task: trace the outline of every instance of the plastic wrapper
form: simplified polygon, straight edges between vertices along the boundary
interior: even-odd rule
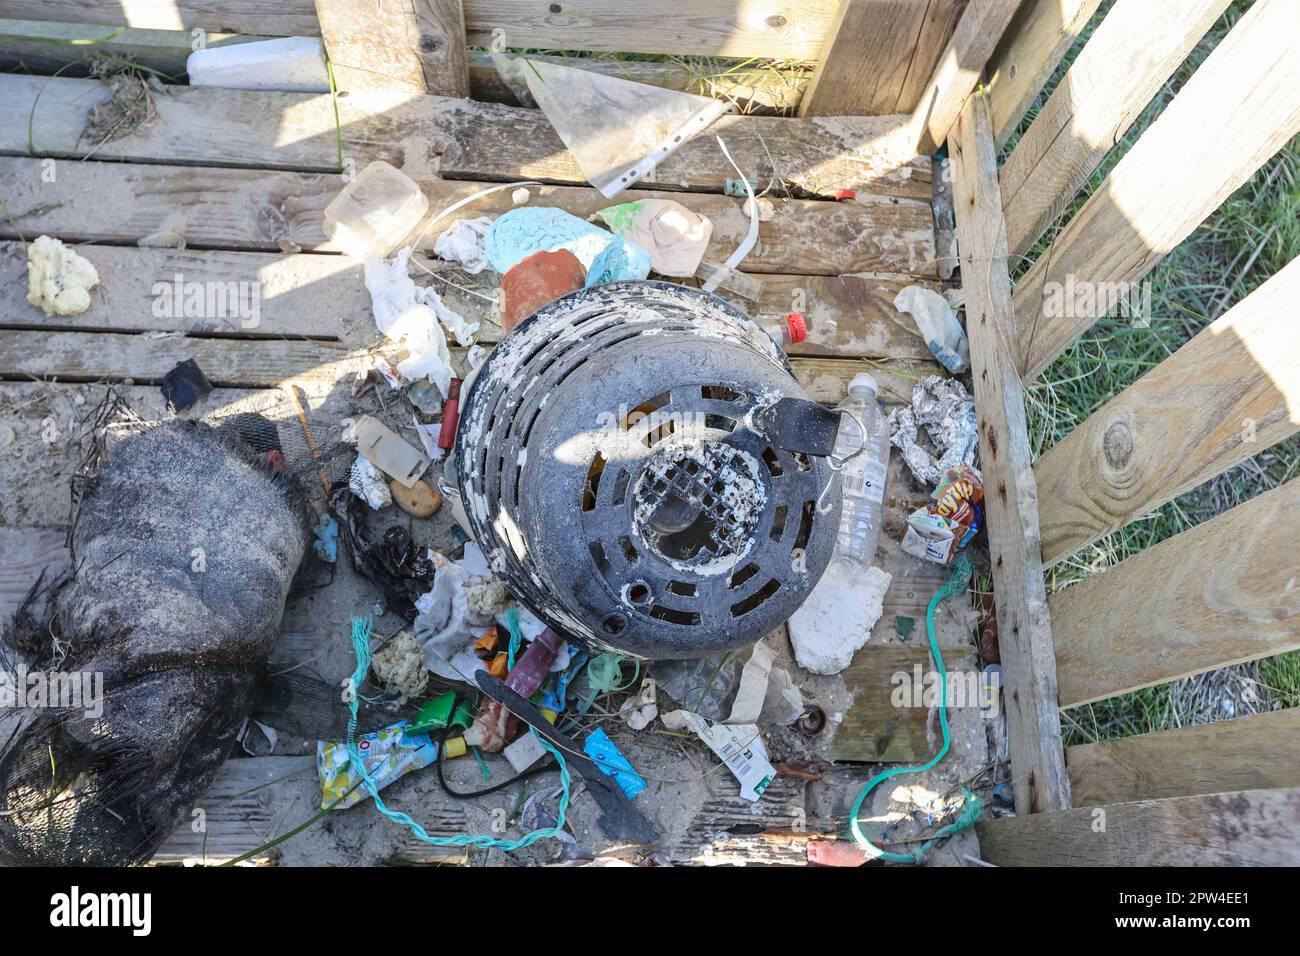
[[[654,271],[661,275],[675,277],[692,277],[699,267],[712,233],[712,221],[670,199],[647,199],[613,206],[599,211],[597,215],[610,229],[625,240],[650,253]]]
[[[959,465],[972,465],[978,440],[977,423],[974,400],[959,380],[930,375],[914,386],[911,405],[894,409],[889,416],[891,444],[900,450],[906,464],[915,478],[925,486],[935,486],[947,471]],[[920,443],[920,428],[925,429],[925,436],[939,453],[937,458]]]
[[[929,288],[913,285],[900,291],[894,301],[895,308],[902,313],[912,315],[921,334],[936,359],[951,373],[958,374],[969,368],[969,348],[966,334],[947,299],[941,294]]]
[[[980,474],[973,467],[962,465],[947,471],[933,493],[930,504],[909,516],[901,550],[911,555],[943,565],[949,564],[954,555],[975,536],[983,522],[983,488]]]
[[[437,758],[437,747],[427,734],[406,734],[407,723],[403,721],[380,731],[358,737],[357,744],[366,770],[380,790],[408,773],[429,766]],[[370,797],[370,791],[352,765],[347,743],[320,741],[317,746],[317,767],[322,793],[322,808],[345,809]]]

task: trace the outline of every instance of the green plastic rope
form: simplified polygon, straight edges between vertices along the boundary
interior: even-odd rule
[[[962,788],[963,803],[956,819],[935,832],[932,837],[909,853],[897,853],[888,851],[870,841],[861,829],[860,814],[866,798],[882,782],[898,775],[925,772],[936,766],[950,750],[951,738],[947,710],[947,673],[939,648],[935,630],[934,617],[938,604],[947,597],[966,591],[973,568],[967,556],[961,553],[957,559],[948,578],[929,602],[925,617],[931,652],[941,679],[939,710],[943,742],[941,750],[921,766],[891,768],[873,777],[858,794],[850,810],[850,830],[856,845],[871,857],[895,863],[921,863],[939,840],[972,827],[983,813],[983,803],[978,796],[966,788]]]
[[[352,637],[357,666],[352,676],[353,693],[349,695],[349,717],[347,733],[347,744],[353,770],[360,776],[380,812],[393,822],[406,827],[419,841],[438,846],[473,846],[485,849],[494,848],[509,852],[524,848],[542,839],[556,837],[563,828],[569,803],[571,778],[564,758],[560,751],[530,728],[545,750],[554,755],[559,767],[562,791],[555,826],[534,830],[515,840],[500,840],[485,834],[463,834],[452,837],[433,837],[417,822],[404,813],[390,810],[381,799],[375,781],[364,765],[356,740],[358,716],[357,690],[369,671],[371,659],[370,642],[372,623],[368,618],[353,618]]]

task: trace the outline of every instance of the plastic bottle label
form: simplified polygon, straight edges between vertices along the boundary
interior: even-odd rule
[[[843,478],[843,489],[846,494],[862,498],[872,503],[883,503],[887,474],[887,463],[869,457],[859,471],[846,469]]]

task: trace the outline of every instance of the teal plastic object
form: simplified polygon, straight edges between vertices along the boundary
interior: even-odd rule
[[[485,240],[485,250],[492,268],[502,274],[532,254],[563,249],[570,251],[587,270],[586,287],[621,280],[645,280],[651,270],[651,257],[647,252],[608,231],[559,209],[546,207],[525,207],[512,210],[497,218],[488,230]]]

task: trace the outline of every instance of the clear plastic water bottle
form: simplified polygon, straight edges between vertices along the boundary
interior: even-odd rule
[[[871,374],[860,373],[851,380],[847,398],[837,407],[853,414],[842,416],[834,454],[837,459],[845,459],[862,448],[862,452],[848,460],[842,473],[843,505],[835,555],[854,559],[869,567],[873,564],[881,533],[890,448],[888,428],[877,402],[878,386]],[[865,448],[859,422],[866,430]]]

